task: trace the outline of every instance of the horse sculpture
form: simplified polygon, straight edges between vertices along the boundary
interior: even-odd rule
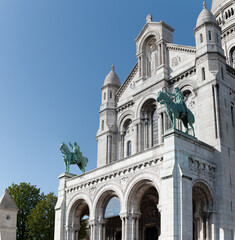
[[[172,124],[173,128],[175,128],[175,120],[176,118],[181,120],[186,130],[187,135],[188,133],[189,129],[188,127],[188,123],[191,127],[193,132],[193,136],[195,137],[195,134],[193,124],[195,121],[195,119],[193,114],[186,106],[186,114],[182,114],[182,110],[181,112],[182,107],[180,103],[176,103],[165,93],[161,91],[159,91],[156,100],[162,104],[164,104],[166,107],[166,112],[168,116],[170,121]]]
[[[68,174],[70,167],[70,165],[73,164],[77,164],[80,169],[83,173],[85,172],[85,168],[87,164],[88,160],[86,157],[83,157],[81,151],[80,153],[80,148],[75,141],[73,146],[69,141],[69,143],[70,147],[74,150],[71,153],[68,147],[65,143],[62,143],[60,146],[60,151],[62,152],[64,161],[65,163],[66,171]]]

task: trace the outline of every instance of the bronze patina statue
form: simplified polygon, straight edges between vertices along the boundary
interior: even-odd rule
[[[68,173],[70,168],[70,164],[77,164],[80,169],[83,173],[85,172],[85,168],[87,164],[88,160],[86,157],[83,157],[81,151],[80,153],[80,148],[77,143],[78,142],[74,142],[74,145],[73,145],[69,142],[70,147],[72,148],[73,152],[70,152],[70,151],[67,145],[64,143],[61,144],[60,149],[63,155],[64,163],[65,161],[66,172]]]
[[[162,104],[164,104],[166,108],[166,112],[168,116],[173,128],[175,128],[175,120],[176,118],[181,120],[186,130],[187,135],[189,130],[188,125],[188,123],[191,127],[193,132],[193,136],[195,137],[195,134],[193,124],[195,120],[193,113],[188,109],[185,103],[184,96],[183,94],[177,86],[175,89],[175,94],[166,92],[166,93],[159,91],[156,100]],[[174,98],[172,99],[167,95],[174,96]]]

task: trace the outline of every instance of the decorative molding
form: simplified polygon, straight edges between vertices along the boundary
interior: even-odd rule
[[[174,83],[184,79],[192,76],[196,74],[196,68],[194,67],[182,73],[177,76],[170,79],[169,82],[170,84],[174,84]]]
[[[134,173],[140,170],[142,170],[148,168],[152,168],[155,166],[159,167],[159,163],[163,162],[163,157],[160,157],[160,158],[148,160],[142,163],[139,163],[129,167],[101,176],[93,179],[87,182],[81,183],[76,186],[64,189],[66,193],[69,193],[80,192],[83,190],[89,189],[89,196],[92,198],[91,196],[95,196],[96,191],[97,189],[94,185],[100,184],[104,184],[108,181],[113,180],[118,180],[122,187],[124,188],[127,183],[127,179],[128,181],[130,179],[125,175],[127,174]],[[160,169],[158,169],[157,173],[158,171],[159,173]]]
[[[200,177],[200,178],[203,177],[208,179],[208,178],[212,179],[210,178],[214,179],[215,175],[215,173],[216,165],[212,163],[207,163],[203,161],[197,160],[199,159],[194,159],[190,157],[188,159],[189,163],[189,167],[192,173]]]
[[[134,104],[134,103],[132,100],[128,102],[118,107],[117,107],[116,111],[119,112],[120,112],[128,108],[133,106]]]
[[[116,94],[116,101],[118,101],[120,97],[123,93],[130,83],[132,79],[133,79],[137,72],[138,68],[138,63],[136,63],[136,64],[130,73],[127,78],[124,82],[123,84],[119,89]]]
[[[186,52],[192,53],[196,53],[196,49],[195,47],[180,45],[167,43],[166,46],[167,50],[172,50]]]

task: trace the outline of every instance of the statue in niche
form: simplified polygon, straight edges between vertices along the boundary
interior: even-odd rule
[[[149,52],[149,63],[150,71],[149,69],[150,76],[154,76],[155,74],[155,72],[157,64],[157,47],[155,43],[154,43],[150,45],[149,50],[150,54]]]

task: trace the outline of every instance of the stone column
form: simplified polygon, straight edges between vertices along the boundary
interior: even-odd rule
[[[107,220],[103,219],[99,219],[98,235],[98,240],[105,240],[105,225],[107,222]]]
[[[120,145],[120,159],[123,159],[124,157],[124,136],[125,136],[123,132],[120,132],[120,138],[121,136]]]
[[[128,215],[127,213],[124,213],[120,214],[120,217],[122,221],[122,240],[129,240],[130,238],[130,234],[131,234],[128,222]]]
[[[139,124],[138,123],[134,126],[136,126],[136,153],[140,152],[139,151],[139,139],[138,134],[139,136]]]
[[[131,216],[131,238],[127,238],[133,240],[138,240],[139,238],[139,219],[141,215],[140,213],[132,213]]]
[[[90,232],[90,240],[95,240],[95,229],[96,223],[95,225],[95,220],[89,220]]]

